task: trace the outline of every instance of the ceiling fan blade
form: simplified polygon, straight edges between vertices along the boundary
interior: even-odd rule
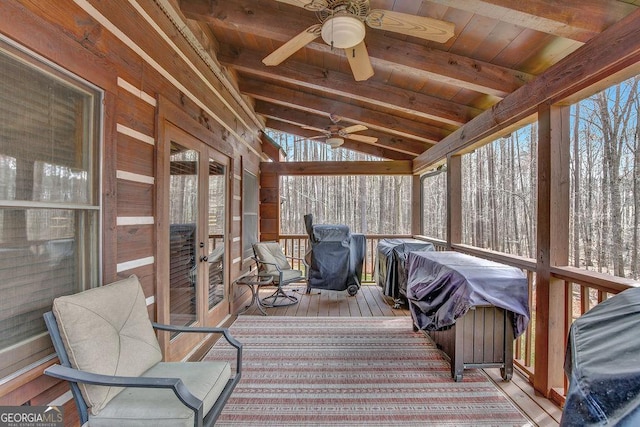
[[[366,18],[366,22],[370,27],[403,34],[441,43],[447,42],[454,34],[455,27],[452,23],[435,19],[387,10],[375,9],[370,11]]]
[[[311,11],[319,11],[325,9],[328,5],[326,0],[276,0],[276,1],[299,7],[301,7]]]
[[[354,134],[346,134],[345,138],[361,142],[370,143],[374,143],[378,141],[378,138],[364,135]]]
[[[363,131],[368,129],[366,126],[357,124],[359,125],[354,125],[346,127],[340,130],[343,132],[346,134]]]
[[[344,50],[353,74],[356,81],[363,81],[373,76],[374,72],[364,41],[355,46]]]
[[[273,66],[278,65],[303,47],[317,38],[320,34],[321,24],[315,24],[295,36],[262,60],[263,63],[268,66]]]

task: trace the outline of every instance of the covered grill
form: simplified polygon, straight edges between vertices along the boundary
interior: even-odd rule
[[[312,288],[332,290],[347,290],[350,295],[355,295],[360,287],[362,279],[363,264],[366,251],[366,243],[364,234],[352,234],[347,225],[313,225],[313,217],[309,214],[304,217],[306,227],[309,237],[311,248],[306,257],[309,265],[308,284],[308,291]]]

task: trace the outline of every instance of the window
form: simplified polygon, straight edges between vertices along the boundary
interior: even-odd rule
[[[462,156],[462,219],[462,243],[482,248],[531,258],[535,258],[536,234],[536,215],[537,203],[536,199],[537,161],[537,124],[531,124],[480,148],[471,153]]]
[[[243,192],[242,196],[243,210],[243,231],[242,235],[243,243],[243,259],[249,258],[253,255],[252,244],[258,241],[258,209],[259,205],[258,198],[258,182],[256,176],[245,170],[243,174]]]
[[[438,168],[437,170],[427,173],[421,178],[422,190],[422,234],[429,237],[443,240],[447,239],[446,233],[447,225],[447,181],[446,168]]]
[[[101,93],[94,88],[0,40],[0,379],[49,355],[52,351],[41,314],[50,309],[54,297],[77,292],[99,282],[98,250],[99,242],[99,146]]]
[[[570,175],[571,189],[570,212],[570,265],[635,280],[640,279],[640,124],[639,120],[640,104],[640,76],[636,76],[599,92],[571,106],[571,164]]]

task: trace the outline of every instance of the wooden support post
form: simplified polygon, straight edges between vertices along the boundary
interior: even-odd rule
[[[280,191],[279,182],[280,174],[264,172],[262,166],[266,163],[261,163],[260,184],[260,194],[259,198],[260,202],[259,212],[260,224],[260,230],[259,241],[279,241],[280,221]]]
[[[569,107],[544,104],[538,110],[539,135],[538,152],[537,251],[535,342],[535,369],[534,388],[548,397],[552,388],[563,386],[563,368],[565,345],[565,302],[566,288],[563,280],[551,277],[551,267],[568,265],[569,197],[569,170],[570,164],[569,153]]]
[[[449,155],[447,163],[447,250],[451,250],[452,244],[461,243],[462,239],[462,183],[461,160],[461,156],[455,156]]]
[[[423,234],[422,219],[424,206],[423,208],[421,193],[422,195],[422,182],[419,175],[412,175],[411,202],[411,231],[412,235],[419,235]]]

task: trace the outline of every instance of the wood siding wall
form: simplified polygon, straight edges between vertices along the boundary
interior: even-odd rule
[[[168,2],[137,1],[103,2],[96,0],[59,0],[54,1],[26,0],[0,3],[1,32],[4,36],[104,90],[102,162],[102,207],[103,211],[102,282],[107,283],[135,274],[140,278],[147,299],[150,317],[155,320],[157,309],[157,243],[156,188],[158,177],[156,169],[158,100],[160,96],[179,108],[193,122],[210,135],[209,144],[231,157],[231,171],[229,234],[230,243],[229,268],[231,282],[243,272],[242,253],[242,170],[246,169],[257,175],[261,157],[258,120],[247,113],[216,75],[220,71],[210,67],[179,32],[160,6]],[[42,375],[44,364],[0,384],[0,405],[35,405],[64,404],[68,423],[75,423],[75,407],[66,386]],[[243,304],[246,293],[232,290],[231,312]]]

